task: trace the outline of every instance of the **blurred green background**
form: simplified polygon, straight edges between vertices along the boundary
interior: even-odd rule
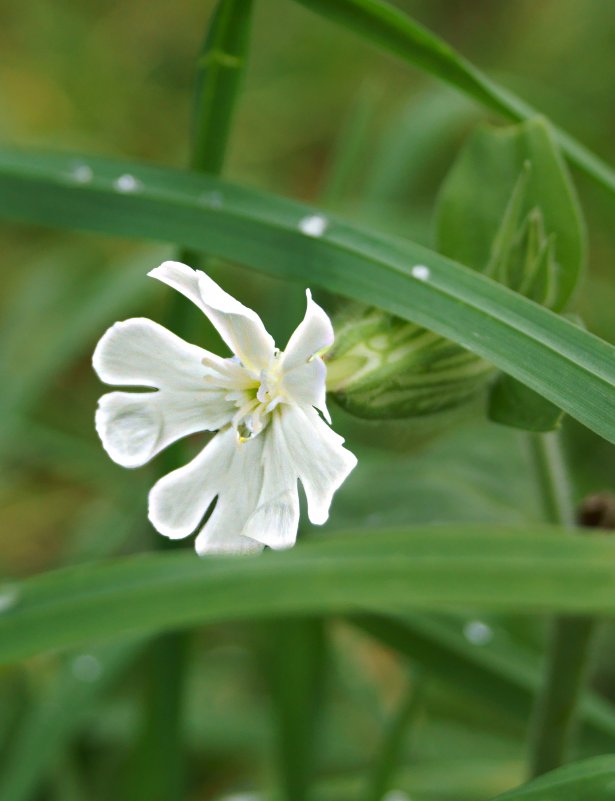
[[[0,580],[104,556],[153,549],[155,535],[146,522],[146,494],[156,467],[128,472],[108,461],[92,427],[96,399],[103,392],[90,367],[90,353],[103,331],[117,319],[143,314],[160,320],[169,301],[167,289],[151,286],[144,273],[174,251],[172,245],[150,246],[2,222],[3,290],[0,299]],[[230,179],[308,201],[367,224],[430,244],[433,208],[438,188],[466,134],[486,114],[468,101],[288,0],[260,0],[257,4],[250,59],[225,173]],[[187,162],[195,62],[214,2],[4,1],[0,29],[0,140],[5,144],[102,154],[183,167]],[[329,528],[449,520],[521,522],[540,518],[522,435],[483,422],[479,408],[457,416],[436,434],[434,425],[366,424],[334,408],[333,419],[359,457],[359,467],[336,496]],[[615,5],[597,0],[551,0],[496,3],[485,0],[409,0],[398,4],[499,80],[549,115],[608,161],[615,164],[615,109],[612,89],[615,70]],[[266,785],[274,768],[274,726],[265,668],[269,632],[260,624],[210,629],[195,639],[188,686],[189,714],[186,750],[190,758],[190,799],[211,799]],[[522,778],[523,724],[473,702],[452,684],[436,678],[429,684],[398,784],[412,791],[412,799],[485,799]],[[340,788],[359,786],[389,712],[408,682],[405,662],[341,622],[332,622],[328,700],[319,759],[323,781]],[[104,703],[92,690],[81,721],[57,740],[60,746],[24,797],[47,799],[109,798],[109,788],[134,771],[133,747],[140,725],[142,664],[133,665],[109,686]],[[590,232],[589,274],[575,305],[591,331],[615,342],[615,231],[613,198],[574,174]],[[70,663],[51,656],[0,673],[0,753],[10,760],[9,744],[32,705],[58,725],[58,677],[65,666],[76,685],[100,682],[99,669],[80,670],[77,656]],[[281,343],[302,315],[303,287],[283,284],[230,265],[211,265],[225,287],[258,311]],[[565,425],[566,444],[573,456],[577,496],[613,486],[614,449],[574,423]],[[514,646],[535,652],[538,623],[492,620],[481,645],[472,642],[473,610],[460,610],[459,618],[448,622],[475,647]],[[615,697],[615,683],[608,673],[609,633],[601,651],[600,687]],[[209,342],[208,322],[194,324],[194,342]],[[322,799],[356,797],[344,790],[324,790]],[[334,312],[336,299],[324,300]]]

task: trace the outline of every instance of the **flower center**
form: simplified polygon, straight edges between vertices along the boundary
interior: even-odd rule
[[[238,410],[234,416],[232,423],[236,430],[240,441],[244,442],[256,436],[264,430],[270,421],[271,414],[278,405],[286,400],[286,396],[282,384],[283,375],[279,358],[279,351],[276,351],[270,364],[267,368],[262,370],[258,376],[254,375],[254,380],[250,387],[238,392],[231,393],[228,397],[236,403]]]

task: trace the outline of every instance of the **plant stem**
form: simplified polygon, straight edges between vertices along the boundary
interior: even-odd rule
[[[422,675],[418,671],[412,673],[409,678],[409,684],[404,697],[388,723],[378,752],[373,763],[363,801],[382,801],[388,791],[392,789],[392,784],[395,773],[401,759],[405,740],[410,726],[414,723],[421,707],[423,684]]]
[[[194,120],[190,164],[191,170],[218,175],[222,170],[247,51],[253,0],[219,0],[213,14],[198,62],[194,109]],[[184,797],[184,773],[183,710],[190,640],[190,634],[185,632],[171,632],[156,639],[150,648],[145,719],[135,761],[136,773],[142,781],[137,781],[134,788],[145,801],[173,801]],[[167,326],[180,336],[189,338],[193,316],[186,309],[186,300],[178,293],[174,293],[167,312]],[[173,452],[165,452],[160,459],[160,476],[176,468],[183,462],[180,449]],[[162,550],[185,546],[181,541],[168,540],[156,535],[155,546]],[[177,258],[188,263],[198,260],[198,255],[181,249]]]
[[[530,739],[530,758],[529,771],[531,777],[536,777],[560,766],[567,761],[575,730],[577,706],[585,684],[590,647],[595,626],[594,618],[563,616],[555,619],[552,624],[546,662],[544,685],[535,702]]]
[[[566,462],[559,436],[556,431],[544,434],[530,434],[529,441],[534,468],[539,485],[545,519],[554,524],[561,525],[573,529],[575,522],[571,485]]]
[[[282,618],[275,621],[271,631],[271,653],[266,665],[270,675],[271,694],[276,731],[276,766],[281,798],[285,801],[307,801],[311,796],[311,787],[318,755],[317,748],[328,666],[327,654],[328,644],[325,623],[321,618],[291,619]]]
[[[585,684],[591,642],[596,620],[582,616],[562,616],[553,619],[547,650],[543,685],[535,700],[531,723],[529,768],[530,776],[535,777],[558,767],[567,761],[574,733],[578,703]],[[572,529],[575,523],[570,486],[565,459],[557,433],[531,435],[531,446],[534,464],[541,491],[545,516],[551,522]]]
[[[172,801],[185,797],[184,735],[183,730],[183,705],[189,644],[189,639],[185,632],[172,632],[156,637],[145,654],[146,664],[146,706],[136,750],[131,758],[124,796],[125,801]]]
[[[197,74],[193,108],[192,141],[189,163],[192,171],[217,176],[222,174],[248,52],[250,27],[252,18],[253,0],[219,0],[213,13],[197,64]],[[191,316],[190,311],[186,312],[185,298],[174,292],[168,314],[168,326],[182,337],[189,337]],[[178,254],[179,260],[192,265],[200,261],[202,255],[184,247]]]
[[[252,15],[252,0],[220,0],[215,10],[198,62],[197,84],[195,93],[193,142],[190,163],[193,170],[214,175],[221,173],[225,158],[247,56]]]

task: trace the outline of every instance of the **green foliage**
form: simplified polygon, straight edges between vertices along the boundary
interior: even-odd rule
[[[324,692],[328,663],[326,624],[323,619],[315,618],[300,619],[294,618],[288,619],[278,618],[271,626],[271,641],[269,657],[270,673],[268,677],[273,705],[279,784],[282,789],[283,798],[289,801],[304,801],[311,796],[311,787],[317,774],[318,744],[321,740],[322,719],[324,712]]]
[[[505,374],[500,374],[490,390],[488,410],[490,418],[496,422],[533,432],[547,432],[557,429],[561,423],[563,414],[561,409],[516,380]]]
[[[475,131],[461,150],[439,196],[436,223],[436,247],[442,254],[488,275],[541,304],[560,311],[565,307],[578,284],[584,262],[585,230],[577,199],[571,181],[546,122],[540,119],[534,119],[519,125],[503,128],[481,128]]]
[[[264,558],[212,558],[201,562],[191,553],[131,557],[104,564],[69,568],[25,581],[19,587],[14,604],[0,619],[0,661],[4,663],[52,648],[75,646],[83,642],[129,634],[148,634],[174,627],[271,616],[399,607],[449,609],[461,605],[481,607],[486,610],[589,612],[607,614],[615,610],[610,562],[615,554],[615,544],[600,537],[568,538],[558,529],[525,530],[472,526],[426,527],[397,531],[354,532],[299,546],[289,552],[271,553]]]
[[[2,772],[0,776],[0,798],[23,801],[31,797],[36,790],[40,775],[59,757],[77,728],[92,715],[101,701],[103,694],[108,691],[134,657],[141,645],[138,641],[96,649],[91,652],[71,654],[66,661],[65,667],[46,690],[46,702],[32,705],[21,721],[17,734],[12,738],[4,758]]]
[[[218,3],[214,11],[201,54],[197,63],[197,75],[194,99],[194,126],[191,161],[192,168],[198,171],[218,174],[221,170],[228,145],[230,131],[248,51],[252,11],[252,0],[226,0]]]
[[[452,339],[521,381],[609,440],[615,442],[615,348],[495,282],[410,241],[378,235],[332,218],[321,238],[305,235],[298,224],[315,210],[273,196],[244,189],[216,179],[154,167],[128,165],[100,159],[87,159],[94,176],[86,185],[74,182],[74,157],[6,152],[0,155],[0,213],[9,218],[102,231],[110,234],[158,239],[166,238],[273,274],[319,286],[366,303],[375,303],[393,315],[407,319]],[[123,173],[135,177],[137,191],[119,192],[115,183]],[[429,280],[414,278],[410,265],[428,266]]]
[[[438,616],[419,612],[406,617],[375,615],[356,615],[350,618],[353,624],[388,647],[421,665],[426,675],[462,690],[474,704],[495,710],[510,722],[524,728],[531,710],[533,698],[541,685],[542,677],[540,659],[534,648],[511,641],[506,629],[479,621],[469,621],[460,616]],[[608,702],[596,695],[586,693],[580,706],[580,716],[595,735],[601,734],[599,741],[605,748],[615,733],[615,710]],[[478,642],[466,636],[468,631],[472,634],[475,628],[478,632]],[[480,636],[489,638],[485,643],[480,640]]]
[[[488,77],[445,42],[398,9],[383,0],[296,0],[301,4],[329,18],[385,50],[432,74],[473,98],[486,107],[512,120],[518,121],[535,117],[540,112]],[[570,161],[611,192],[615,192],[615,171],[609,166],[562,129],[554,128],[558,143]]]
[[[583,799],[594,801],[610,801],[613,796],[613,788],[615,780],[615,759],[609,755],[591,759],[558,769],[517,789],[499,796],[494,801],[579,801]]]
[[[206,331],[186,319],[184,299],[165,312],[166,299],[142,275],[169,254],[125,245],[122,238],[171,242],[195,267],[204,257],[222,285],[259,310],[282,337],[303,307],[305,285],[323,289],[322,306],[332,312],[336,294],[370,306],[364,316],[340,330],[330,373],[358,358],[384,357],[378,375],[353,374],[356,394],[340,398],[349,410],[371,416],[444,410],[480,395],[496,368],[489,415],[512,426],[543,431],[559,423],[562,408],[610,441],[615,441],[615,348],[557,315],[576,296],[591,329],[613,338],[609,277],[612,252],[611,209],[582,187],[596,249],[589,290],[575,295],[585,248],[575,195],[556,148],[595,180],[615,192],[615,171],[400,10],[379,0],[306,0],[253,4],[247,0],[218,1],[199,57],[201,3],[191,0],[180,11],[158,4],[135,25],[136,6],[124,3],[103,16],[89,6],[32,2],[11,13],[2,29],[3,141],[129,154],[217,174],[227,154],[233,183],[130,161],[7,149],[0,154],[0,217],[23,224],[6,228],[2,307],[0,421],[2,529],[0,579],[0,798],[10,801],[106,801],[111,786],[117,798],[230,798],[246,792],[263,801],[343,801],[396,788],[416,801],[607,801],[614,781],[611,757],[579,761],[511,791],[527,777],[525,736],[534,696],[544,690],[544,613],[613,614],[613,544],[603,537],[572,538],[568,529],[546,529],[539,520],[573,504],[585,491],[606,485],[613,468],[611,447],[579,426],[564,426],[578,484],[537,487],[517,432],[449,415],[436,442],[429,419],[364,423],[331,409],[360,465],[338,494],[324,537],[306,525],[296,549],[255,559],[198,559],[191,554],[142,554],[152,546],[143,511],[152,469],[129,474],[109,462],[96,442],[91,419],[98,393],[89,364],[93,343],[115,318],[144,313],[206,346]],[[608,153],[609,93],[592,77],[612,69],[602,53],[613,16],[606,3],[586,15],[571,3],[531,12],[538,49],[515,33],[527,27],[526,10],[505,11],[506,38],[495,36],[498,6],[486,6],[481,19],[418,1],[416,11],[504,74],[528,64],[526,94],[567,121]],[[579,700],[580,733],[571,758],[579,759],[611,749],[615,720],[612,704],[588,687]],[[523,126],[471,135],[441,193],[444,256],[426,248],[434,197],[459,141],[476,117],[467,99]],[[368,54],[344,29],[460,91],[456,98]],[[342,137],[337,135],[345,101],[356,91],[357,73],[370,76]],[[599,687],[611,696],[612,631],[606,629]],[[534,438],[534,463],[548,474],[552,439]],[[427,677],[418,708],[406,689],[417,666]],[[565,96],[543,90],[573,62]],[[197,72],[190,159],[188,81]],[[324,222],[322,237],[306,234],[301,223],[317,214]],[[282,199],[281,194],[310,198],[324,185],[319,208]],[[281,195],[239,188],[241,183],[271,187]],[[116,238],[111,242],[74,234],[79,229]],[[243,82],[249,46],[255,57]],[[418,390],[410,402],[397,393]]]
[[[440,194],[436,222],[436,241],[438,249],[446,255],[492,277],[541,304],[559,311],[564,308],[579,283],[584,260],[585,228],[572,184],[547,125],[543,120],[534,119],[513,127],[501,129],[485,128],[475,131],[460,152]],[[547,431],[556,428],[561,420],[562,410],[509,376],[501,376],[494,385],[489,397],[489,416],[497,422],[532,431]]]

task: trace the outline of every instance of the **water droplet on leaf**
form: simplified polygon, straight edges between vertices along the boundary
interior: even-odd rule
[[[71,172],[71,177],[76,183],[83,184],[89,183],[93,178],[93,171],[91,167],[86,164],[76,164]]]
[[[249,793],[242,793],[238,794],[235,794],[225,797],[223,801],[259,801],[259,797],[257,794]]]
[[[71,665],[72,674],[77,680],[86,683],[94,683],[101,677],[103,670],[103,666],[98,658],[90,654],[80,654],[73,659]]]
[[[223,198],[222,194],[218,191],[209,191],[200,195],[200,200],[203,204],[212,208],[221,208],[223,204]]]
[[[319,237],[323,235],[328,226],[328,221],[323,215],[311,215],[303,218],[299,223],[299,228],[303,234],[313,237]]]
[[[17,584],[8,583],[6,584],[0,585],[0,614],[14,608],[18,601],[19,600],[20,592]]]
[[[466,639],[471,643],[475,645],[484,645],[489,643],[493,638],[493,631],[490,626],[479,620],[473,620],[466,623],[463,629],[463,633]]]
[[[411,272],[412,276],[417,279],[422,281],[426,281],[430,279],[431,275],[431,271],[427,266],[423,265],[416,265],[412,267]]]
[[[411,801],[410,796],[404,792],[400,790],[395,789],[388,792],[383,796],[382,801]]]
[[[126,193],[137,191],[141,185],[137,178],[129,174],[123,174],[115,181],[114,185],[117,190],[121,192]]]

